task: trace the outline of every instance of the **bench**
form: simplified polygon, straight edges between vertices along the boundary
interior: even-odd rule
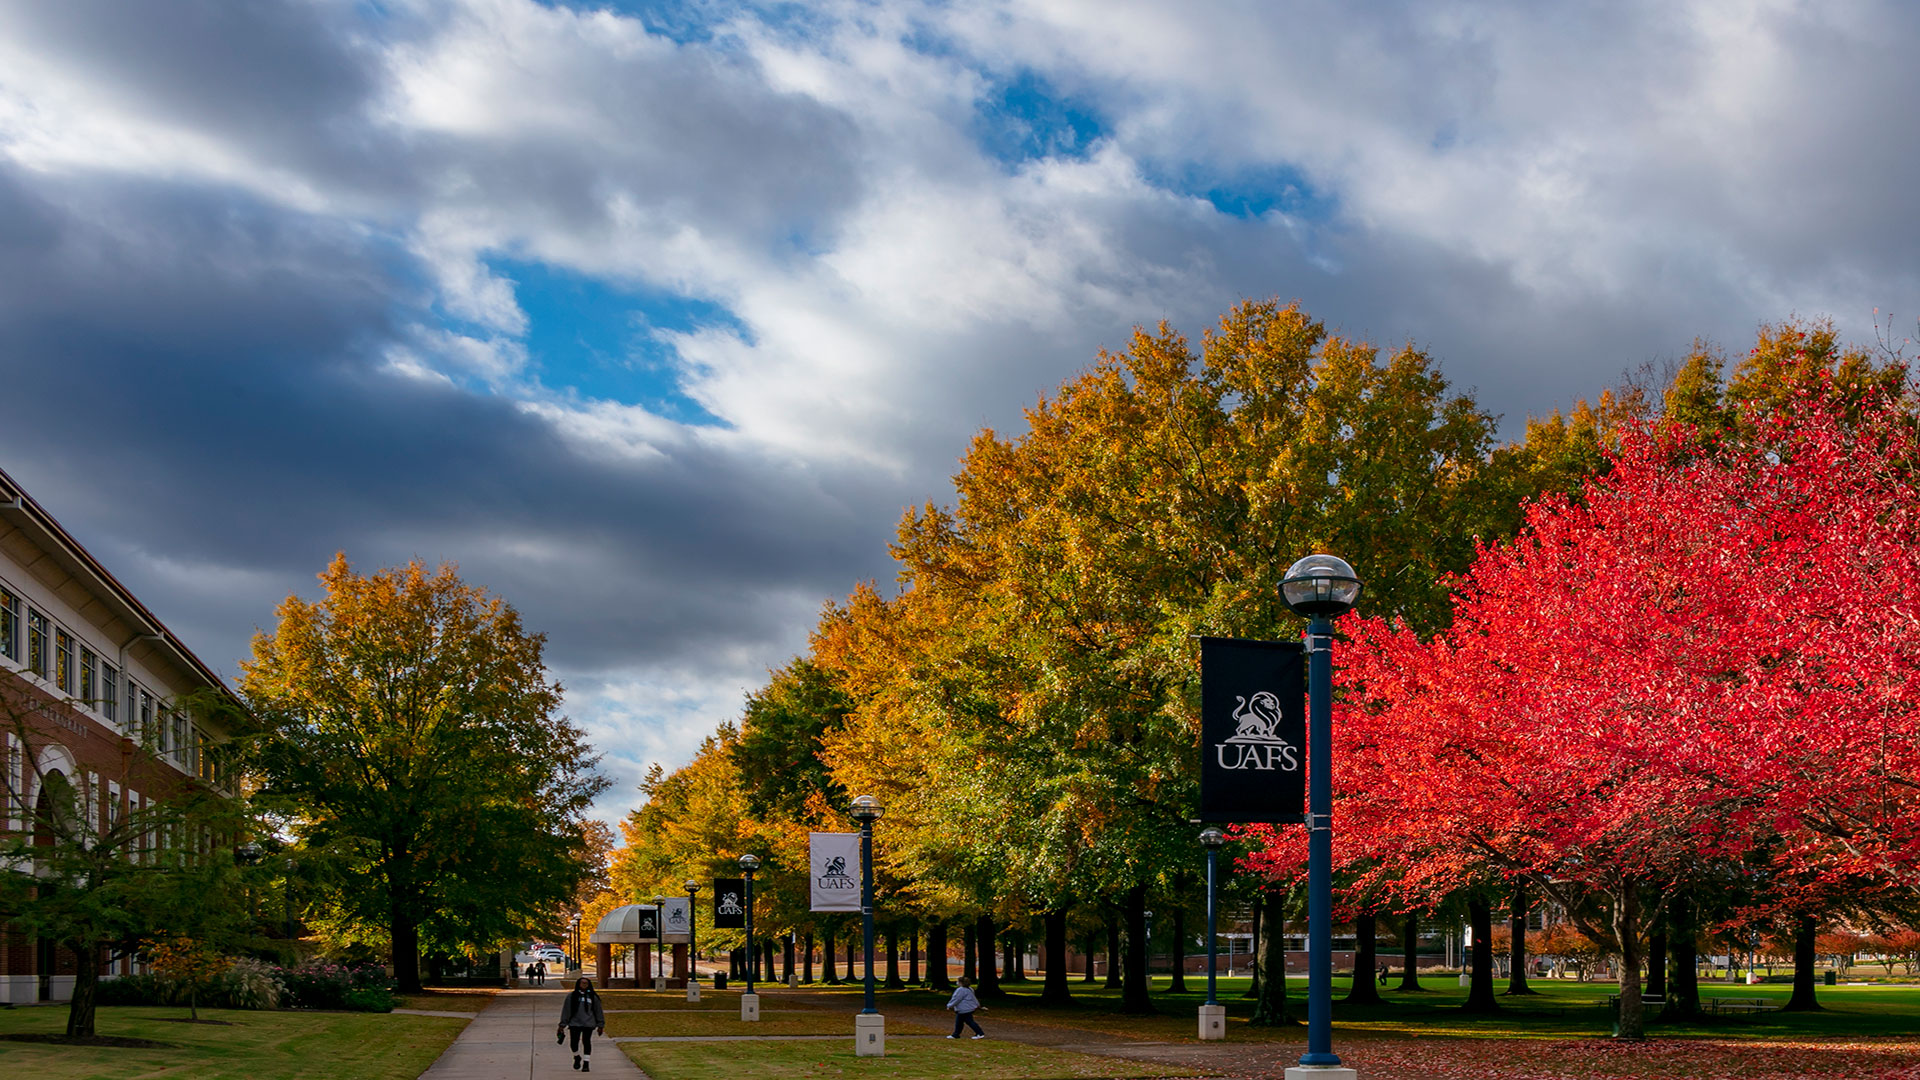
[[[1716,1015],[1741,1016],[1749,1016],[1778,1009],[1778,1004],[1770,999],[1754,997],[1718,997],[1704,999],[1703,1004],[1706,1010]]]

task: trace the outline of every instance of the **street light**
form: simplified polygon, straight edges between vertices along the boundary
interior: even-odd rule
[[[757,960],[755,953],[753,934],[753,876],[760,863],[760,858],[751,854],[746,854],[739,857],[738,862],[744,877],[745,930],[747,959],[747,976],[746,995],[753,995]]]
[[[569,967],[576,969],[582,967],[579,954],[579,926],[581,919],[581,913],[573,913],[569,921]]]
[[[1207,850],[1207,997],[1200,1009],[1200,1036],[1203,1040],[1224,1038],[1224,1007],[1218,1004],[1216,998],[1216,859],[1218,850],[1225,842],[1225,834],[1218,827],[1208,827],[1199,834],[1199,841]]]
[[[1309,739],[1309,813],[1309,968],[1307,1052],[1298,1060],[1302,1070],[1338,1069],[1341,1061],[1331,1048],[1331,718],[1333,618],[1349,611],[1358,599],[1362,585],[1348,562],[1330,555],[1316,553],[1294,563],[1279,586],[1285,603],[1295,612],[1309,618],[1305,636],[1308,655]]]
[[[862,848],[863,879],[862,892],[862,915],[865,959],[864,1008],[856,1018],[856,1056],[884,1056],[884,1020],[877,1011],[874,1000],[874,944],[873,825],[882,815],[882,808],[878,800],[868,794],[853,799],[850,814],[860,824]]]
[[[863,879],[862,894],[862,908],[865,961],[864,998],[863,1014],[875,1014],[873,961],[875,938],[873,911],[873,891],[872,854],[873,825],[882,815],[882,808],[876,799],[866,794],[854,798],[850,814],[860,824],[862,843]]]
[[[690,1001],[698,1001],[696,936],[697,920],[697,909],[695,898],[699,888],[698,880],[690,878],[684,882],[689,902],[688,961],[688,984]]]
[[[652,899],[655,909],[655,924],[657,937],[654,948],[656,973],[655,990],[663,989],[663,954],[665,949],[663,907],[664,897],[656,895]]]

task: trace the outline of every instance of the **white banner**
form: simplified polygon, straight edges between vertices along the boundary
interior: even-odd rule
[[[686,943],[689,939],[691,924],[690,901],[686,898],[664,898],[660,906],[663,941],[670,943]]]
[[[815,912],[857,912],[861,910],[860,863],[860,833],[848,834],[812,832],[810,838],[811,910]]]

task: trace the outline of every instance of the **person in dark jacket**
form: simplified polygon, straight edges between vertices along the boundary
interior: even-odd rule
[[[589,978],[582,976],[576,980],[575,988],[564,1000],[556,1036],[563,1038],[570,1032],[574,1057],[573,1068],[580,1071],[590,1071],[593,1034],[604,1034],[604,1010]]]

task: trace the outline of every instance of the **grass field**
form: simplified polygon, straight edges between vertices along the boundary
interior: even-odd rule
[[[397,1008],[477,1014],[491,1003],[496,993],[493,989],[460,989],[429,989],[417,994],[396,996],[395,1004]]]
[[[928,1039],[889,1041],[884,1058],[856,1058],[850,1037],[844,1042],[772,1042],[743,1049],[739,1043],[619,1044],[653,1080],[711,1080],[714,1076],[735,1080],[787,1080],[794,1077],[836,1077],[849,1075],[887,1080],[1042,1080],[1187,1076],[1204,1074],[1199,1070],[1105,1058],[1042,1047],[987,1041]]]
[[[226,1024],[192,1024],[169,1022],[189,1016],[184,1008],[106,1007],[98,1010],[96,1030],[102,1035],[139,1038],[172,1044],[168,1049],[132,1049],[0,1041],[0,1067],[12,1076],[48,1080],[113,1080],[149,1076],[190,1077],[194,1080],[413,1080],[451,1043],[466,1022],[452,1018],[353,1013],[200,1010],[201,1017]],[[66,1008],[41,1006],[0,1011],[0,1034],[64,1032]]]

